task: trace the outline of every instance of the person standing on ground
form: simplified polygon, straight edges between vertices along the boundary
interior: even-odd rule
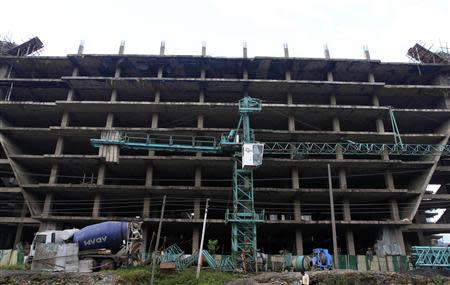
[[[371,247],[370,246],[366,252],[366,258],[368,265],[368,270],[371,270],[373,258],[374,253]]]

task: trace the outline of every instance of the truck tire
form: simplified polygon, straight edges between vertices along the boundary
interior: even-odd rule
[[[102,259],[99,263],[99,270],[111,270],[115,269],[115,265],[114,260],[109,258],[104,258],[106,259]]]

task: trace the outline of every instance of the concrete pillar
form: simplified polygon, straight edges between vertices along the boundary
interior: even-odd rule
[[[298,172],[299,172],[297,167],[293,167],[291,171],[292,184],[292,188],[295,189],[299,189],[300,187],[299,175]]]
[[[118,97],[118,94],[116,89],[113,89],[111,93],[111,97],[110,101],[112,102],[116,102]]]
[[[303,255],[303,244],[302,231],[300,227],[297,227],[295,232],[296,248],[296,254],[299,255]]]
[[[349,227],[347,227],[346,232],[346,236],[347,250],[347,254],[350,255],[356,255],[354,240],[354,237],[352,229]]]
[[[347,190],[347,183],[346,170],[344,169],[339,169],[339,181],[340,189],[343,190]]]
[[[205,115],[199,114],[197,118],[197,128],[202,129],[204,124],[204,116]]]
[[[330,82],[334,81],[333,74],[332,72],[327,72],[327,81],[331,81]]]
[[[73,101],[74,97],[74,89],[69,89],[66,100],[69,101]]]
[[[144,197],[143,206],[142,217],[145,218],[150,218],[150,204],[151,200],[150,197]]]
[[[200,234],[199,228],[196,226],[194,226],[192,236],[192,253],[193,253],[199,250],[199,246]]]
[[[45,217],[47,217],[50,213],[52,209],[53,195],[52,193],[47,193],[45,199],[42,214]]]
[[[293,115],[289,115],[288,118],[288,128],[289,132],[295,132],[296,128],[295,130],[295,119]]]
[[[287,103],[288,105],[292,105],[293,103],[293,97],[292,93],[287,93]]]
[[[330,97],[330,105],[335,106],[337,105],[337,99],[335,94],[331,94]]]
[[[145,186],[149,187],[153,186],[153,180],[154,170],[152,166],[148,166],[146,170],[146,173]]]
[[[114,115],[113,113],[108,113],[106,123],[106,128],[111,128],[113,127]]]
[[[13,249],[16,249],[17,245],[21,240],[23,231],[23,223],[19,223],[17,226],[13,245]],[[26,214],[27,214],[28,210],[27,204],[24,202],[21,209],[21,215],[20,215],[22,219],[25,218]]]
[[[332,119],[332,123],[333,131],[339,131],[337,132],[341,131],[340,122],[338,118],[337,117],[333,117]]]
[[[200,200],[199,198],[195,198],[194,201],[194,219],[200,219]]]
[[[49,180],[49,184],[53,184],[57,183],[58,179],[58,173],[59,171],[58,166],[57,164],[53,164],[51,170]]]
[[[61,127],[68,127],[70,122],[70,116],[69,112],[64,112],[63,116],[62,117],[61,123]]]
[[[404,241],[403,235],[402,231],[398,228],[395,228],[395,230],[397,237],[397,241],[399,245],[400,249],[401,256],[402,255],[406,255],[406,251]]]
[[[385,173],[384,178],[385,176],[385,185],[387,189],[391,191],[395,190],[395,188],[394,179],[391,171],[390,170],[386,170]]]
[[[41,222],[40,227],[39,225],[39,229],[38,231],[40,232],[50,230],[56,230],[57,228],[57,224],[54,222]]]
[[[193,186],[197,187],[201,187],[202,185],[202,170],[200,166],[197,166],[195,169],[195,185]]]
[[[56,144],[55,151],[55,155],[61,155],[63,154],[64,144],[64,139],[61,137],[59,137]]]
[[[101,197],[101,195],[100,194],[96,194],[94,200],[93,208],[92,213],[92,217],[97,218],[100,216]]]
[[[400,219],[399,211],[398,206],[396,199],[390,199],[389,201],[390,209],[391,219],[395,221],[399,221]]]
[[[429,244],[429,240],[425,238],[424,233],[423,235],[423,231],[419,230],[417,233],[419,242],[419,245],[424,246],[430,245]]]
[[[145,224],[143,224],[142,227],[142,237],[141,252],[145,255],[143,257],[144,259],[146,258],[145,254],[146,255],[148,247],[147,248],[148,236],[148,226]]]
[[[192,253],[199,249],[199,243],[200,235],[199,228],[196,226],[195,225],[193,229],[192,240]],[[194,219],[200,219],[200,200],[199,198],[195,198],[194,201]]]
[[[343,215],[344,221],[351,221],[351,216],[350,203],[348,198],[344,198],[342,201],[343,207]]]
[[[100,165],[100,166],[98,170],[97,181],[97,185],[104,185],[106,168],[105,165]]]
[[[288,129],[290,132],[294,132],[295,130],[295,119],[294,115],[289,115],[288,118]],[[291,93],[287,93],[287,103],[288,105],[292,105],[293,103],[293,97]]]
[[[294,201],[294,217],[295,221],[299,222],[300,220],[301,222],[301,202],[299,198],[296,198]]]

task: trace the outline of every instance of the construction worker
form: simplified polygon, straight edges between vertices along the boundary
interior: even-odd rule
[[[368,266],[368,270],[371,270],[372,260],[373,262],[373,257],[374,253],[371,247],[370,246],[366,252],[366,258]]]

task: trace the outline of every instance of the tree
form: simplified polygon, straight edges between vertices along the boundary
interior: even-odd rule
[[[208,242],[207,246],[208,248],[208,252],[213,255],[214,255],[219,248],[218,244],[218,240],[217,239],[213,240],[209,239]]]

